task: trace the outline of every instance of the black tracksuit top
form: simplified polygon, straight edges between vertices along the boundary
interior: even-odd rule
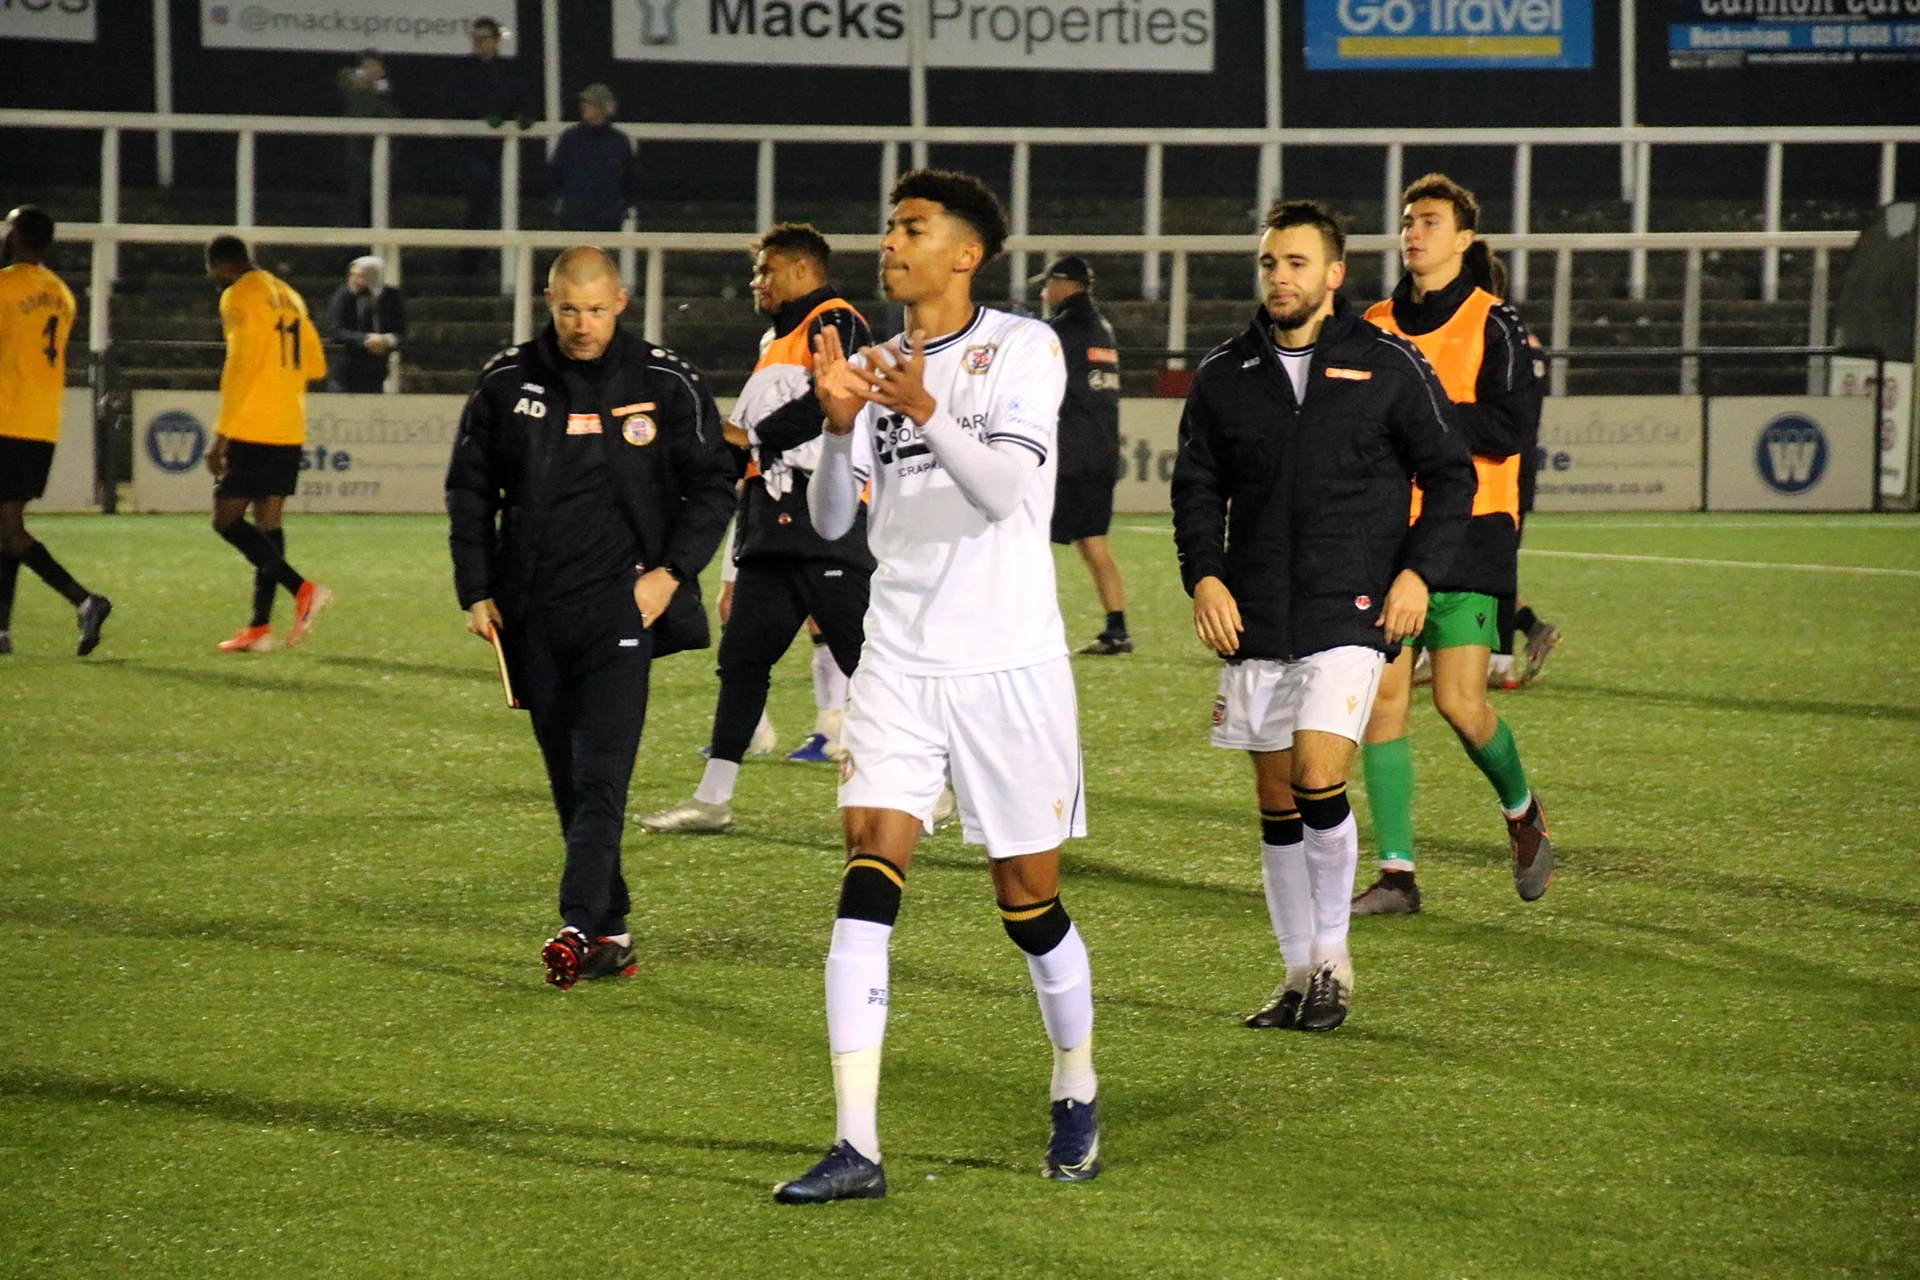
[[[1431,585],[1454,560],[1477,488],[1471,455],[1448,421],[1451,408],[1433,370],[1411,344],[1366,322],[1339,297],[1317,336],[1303,406],[1276,354],[1266,313],[1260,310],[1246,330],[1209,354],[1199,368],[1182,417],[1172,487],[1175,540],[1186,590],[1207,576],[1219,577],[1235,598],[1245,627],[1236,658],[1292,660],[1343,645],[1359,645],[1395,655],[1378,623],[1387,591],[1398,571],[1411,568]],[[1422,517],[1408,526],[1412,479],[1426,492]]]
[[[1112,329],[1087,293],[1070,295],[1048,320],[1059,338],[1069,374],[1058,421],[1059,476],[1114,481],[1120,468],[1119,443],[1120,396],[1117,357],[1094,360],[1089,352],[1112,353],[1117,345]]]
[[[507,348],[486,365],[462,415],[445,485],[455,586],[462,608],[492,597],[508,617],[547,596],[534,579],[543,555],[568,538],[604,538],[637,552],[638,568],[669,567],[682,581],[667,616],[700,609],[697,576],[718,549],[733,504],[734,458],[722,439],[718,412],[704,377],[675,354],[618,329],[594,381],[580,376],[581,365],[562,360],[551,325],[536,340]],[[564,531],[547,526],[565,476],[556,464],[561,445],[584,440],[599,442],[618,509]],[[569,415],[598,415],[601,432],[569,438]]]

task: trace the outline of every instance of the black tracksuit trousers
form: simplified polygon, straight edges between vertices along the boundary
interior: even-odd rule
[[[628,789],[646,713],[653,637],[642,625],[630,586],[623,580],[580,601],[531,609],[509,626],[508,651],[516,656],[515,688],[531,715],[534,732],[543,756],[567,851],[558,900],[563,922],[593,937],[624,933],[631,900],[620,866]]]
[[[829,560],[781,560],[768,557],[743,562],[738,568],[730,616],[718,650],[719,691],[710,746],[712,758],[738,763],[743,757],[766,704],[771,670],[788,649],[806,617],[813,617],[843,673],[853,674],[864,642],[864,618],[870,593],[868,572]]]

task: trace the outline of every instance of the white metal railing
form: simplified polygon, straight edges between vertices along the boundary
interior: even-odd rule
[[[1684,253],[1681,347],[1700,347],[1703,257],[1709,250],[1811,253],[1813,287],[1808,312],[1807,345],[1826,345],[1831,252],[1852,248],[1857,232],[1561,233],[1487,236],[1490,247],[1518,262],[1529,252],[1552,253],[1555,263],[1549,346],[1558,350],[1571,346],[1573,257],[1576,252]],[[375,246],[387,257],[387,276],[399,281],[404,248],[499,248],[510,264],[513,342],[533,336],[535,250],[561,248],[580,242],[580,233],[550,230],[380,229],[325,227],[251,227],[248,233],[257,244]],[[1246,235],[1021,235],[1008,239],[1011,256],[1060,253],[1166,255],[1172,260],[1165,349],[1176,354],[1189,348],[1189,261],[1193,255],[1238,256],[1252,263],[1253,237]],[[101,223],[63,223],[61,240],[93,245],[89,298],[89,347],[105,351],[111,339],[108,303],[120,244],[202,244],[231,226]],[[641,285],[643,334],[658,341],[663,331],[665,255],[670,252],[743,252],[748,238],[743,232],[621,232],[593,236],[602,247],[645,257]],[[1395,253],[1398,237],[1361,234],[1348,239],[1349,253]],[[850,252],[878,252],[878,234],[835,235],[837,247]],[[1558,356],[1551,371],[1552,394],[1566,394],[1567,360]],[[1014,273],[1016,288],[1025,277]]]
[[[1359,147],[1384,149],[1384,209],[1391,224],[1404,181],[1405,147],[1496,147],[1512,149],[1512,235],[1523,238],[1531,232],[1533,148],[1544,146],[1610,147],[1631,158],[1630,226],[1633,234],[1647,233],[1651,200],[1651,149],[1656,146],[1765,146],[1763,225],[1766,232],[1779,232],[1786,146],[1870,145],[1878,148],[1878,201],[1884,205],[1895,197],[1899,144],[1920,144],[1920,126],[1490,128],[1486,129],[1138,129],[939,127],[628,123],[616,126],[637,141],[756,143],[756,225],[772,224],[777,206],[777,146],[782,143],[878,145],[882,221],[886,193],[899,169],[898,145],[909,144],[918,158],[931,145],[991,145],[1011,147],[1010,217],[1017,234],[1029,226],[1031,151],[1037,146],[1120,146],[1144,148],[1142,235],[1157,236],[1162,224],[1165,147],[1256,147],[1261,157],[1256,204],[1278,190],[1280,147]],[[0,109],[0,128],[85,130],[101,132],[101,220],[118,220],[121,140],[124,131],[217,133],[236,136],[235,219],[241,230],[255,226],[256,142],[259,135],[372,136],[371,227],[391,226],[391,138],[496,139],[501,147],[501,228],[515,230],[518,217],[520,139],[554,139],[566,125],[550,120],[496,131],[477,121]],[[1763,250],[1762,297],[1771,302],[1778,297],[1779,245]],[[1142,250],[1142,296],[1161,296],[1159,250]],[[1629,292],[1637,300],[1646,294],[1646,249],[1630,249]],[[1527,300],[1530,285],[1528,255],[1521,251],[1512,262],[1511,295]],[[501,292],[513,290],[513,258],[502,253]],[[1027,249],[1014,249],[1015,279],[1028,275]]]

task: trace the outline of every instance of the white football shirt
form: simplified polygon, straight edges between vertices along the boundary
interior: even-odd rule
[[[997,522],[972,503],[943,468],[912,419],[871,404],[863,409],[853,428],[852,461],[856,479],[872,481],[867,538],[878,567],[872,577],[862,662],[905,674],[941,676],[972,675],[1021,668],[1064,656],[1068,650],[1057,598],[1050,530],[1057,466],[1054,441],[1067,372],[1057,337],[1049,326],[1037,320],[979,307],[965,329],[927,343],[924,382],[943,414],[974,438],[1000,448],[1027,449],[1039,459],[1020,505]]]

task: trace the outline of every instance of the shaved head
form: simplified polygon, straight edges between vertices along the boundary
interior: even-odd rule
[[[545,296],[560,349],[570,360],[592,361],[604,354],[615,333],[618,318],[630,301],[616,265],[599,247],[575,246],[564,251],[551,267]]]
[[[562,252],[550,268],[548,282],[550,288],[564,282],[579,287],[590,286],[603,279],[611,279],[617,287],[620,283],[620,274],[617,264],[600,248],[588,245],[570,247]]]

